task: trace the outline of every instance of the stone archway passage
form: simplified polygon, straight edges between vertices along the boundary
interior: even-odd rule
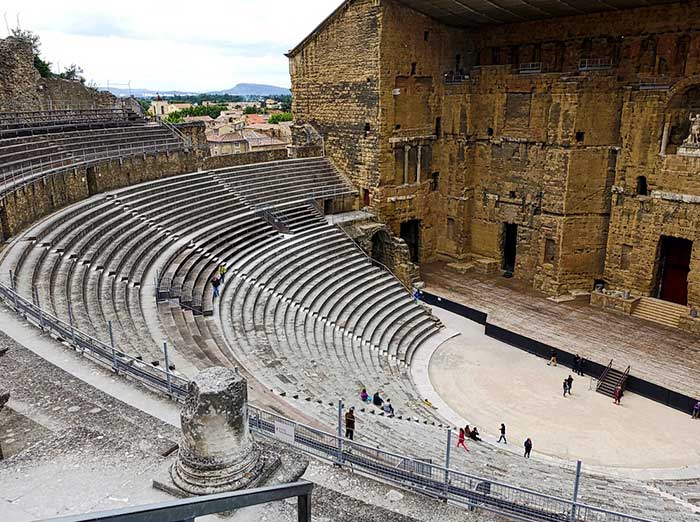
[[[389,266],[390,258],[391,238],[386,230],[380,229],[371,237],[371,257],[386,266]]]

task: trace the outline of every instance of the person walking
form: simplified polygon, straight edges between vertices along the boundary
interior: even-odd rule
[[[563,396],[566,397],[568,390],[568,380],[566,379],[564,379],[562,384],[563,388]]]
[[[619,405],[620,405],[621,398],[623,394],[621,386],[617,386],[614,392],[614,404]]]
[[[502,439],[504,443],[507,444],[506,433],[506,427],[504,423],[501,423],[500,430],[500,436],[497,442],[498,443],[500,443]]]
[[[574,379],[573,378],[571,374],[570,374],[566,380],[567,384],[567,390],[569,395],[571,395],[571,392]]]
[[[459,433],[457,445],[458,449],[461,445],[466,451],[470,451],[469,450],[465,443],[465,432],[463,428],[459,428]]]
[[[219,272],[220,282],[223,283],[225,282],[225,276],[227,272],[227,268],[225,264],[222,263],[219,267]]]
[[[351,440],[354,440],[355,423],[354,408],[355,407],[351,407],[345,414],[345,429],[346,427],[345,437]]]
[[[692,412],[692,417],[693,419],[697,419],[700,418],[700,401],[697,401],[694,406]]]
[[[530,438],[527,438],[525,442],[524,443],[525,452],[524,454],[524,458],[530,458],[530,456],[533,444]]]
[[[574,357],[573,369],[574,373],[580,374],[581,358],[579,354],[577,352]]]
[[[550,351],[550,359],[547,365],[552,365],[556,367],[557,365],[557,352],[553,347]]]
[[[215,276],[211,281],[211,283],[213,287],[213,298],[215,298],[219,297],[219,287],[221,282],[220,278]]]

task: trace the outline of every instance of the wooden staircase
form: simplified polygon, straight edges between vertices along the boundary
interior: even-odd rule
[[[679,327],[679,321],[681,316],[689,315],[689,307],[650,297],[641,297],[638,302],[634,305],[631,315],[638,318],[675,328]]]
[[[627,367],[625,371],[620,371],[612,368],[613,360],[611,360],[608,366],[603,372],[598,380],[596,388],[597,392],[612,398],[617,387],[620,386],[624,392],[630,370],[630,366]]]

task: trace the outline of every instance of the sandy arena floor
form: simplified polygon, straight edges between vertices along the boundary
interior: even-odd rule
[[[482,326],[440,309],[434,310],[447,327],[462,333],[440,346],[431,357],[429,369],[430,381],[441,398],[458,414],[494,442],[501,422],[507,425],[509,445],[521,447],[526,437],[532,438],[536,450],[540,453],[567,459],[580,459],[590,465],[632,468],[677,468],[700,465],[700,420],[694,420],[688,415],[630,393],[625,394],[621,406],[615,406],[611,399],[595,392],[591,378],[574,375],[573,396],[562,397],[562,382],[571,372],[567,367],[549,367],[544,360],[485,336]]]

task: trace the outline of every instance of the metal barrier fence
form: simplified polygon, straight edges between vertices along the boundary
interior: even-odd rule
[[[407,489],[457,503],[471,510],[480,508],[524,522],[651,522],[650,520],[590,506],[577,501],[577,487],[572,500],[544,494],[430,463],[425,461],[385,451],[343,438],[340,433],[336,435],[321,431],[256,407],[249,406],[249,425],[253,432],[288,444],[301,451],[330,462],[398,485]]]
[[[340,415],[337,434],[331,434],[249,405],[249,425],[253,432],[288,444],[300,451],[416,492],[451,501],[473,510],[480,508],[523,522],[654,522],[650,520],[590,506],[578,502],[576,485],[573,500],[544,494],[449,468],[449,452],[444,466],[368,446],[342,437]],[[11,288],[0,282],[0,298],[13,310],[55,337],[68,343],[83,354],[118,373],[131,378],[176,400],[181,400],[187,395],[188,381],[171,373],[168,367],[167,350],[165,345],[165,370],[155,367],[119,350],[111,337],[109,345],[74,327],[72,317],[67,324],[15,291],[13,277],[10,273]],[[68,520],[94,520],[88,517]],[[448,449],[451,446],[448,433]]]
[[[164,346],[165,360],[165,370],[147,363],[120,350],[112,338],[109,345],[76,328],[71,316],[68,323],[49,313],[33,302],[22,296],[11,287],[0,283],[0,298],[17,313],[55,337],[68,343],[84,355],[101,364],[110,368],[116,373],[128,376],[159,392],[164,392],[174,399],[182,399],[187,395],[188,381],[171,373],[168,366],[167,346]],[[11,273],[10,280],[14,287],[14,280]]]
[[[194,522],[194,518],[214,514],[221,514],[243,508],[297,497],[297,522],[311,522],[311,497],[314,484],[305,480],[294,483],[244,490],[172,501],[137,507],[129,507],[111,511],[81,514],[51,519],[45,522]]]
[[[0,196],[0,201],[10,194],[39,179],[69,171],[76,168],[91,166],[117,159],[141,155],[178,151],[183,149],[183,145],[179,143],[175,144],[167,140],[162,140],[140,145],[128,145],[113,147],[94,147],[77,151],[71,151],[71,158],[50,159],[46,161],[33,159],[23,163],[19,168],[2,170],[2,186]]]

